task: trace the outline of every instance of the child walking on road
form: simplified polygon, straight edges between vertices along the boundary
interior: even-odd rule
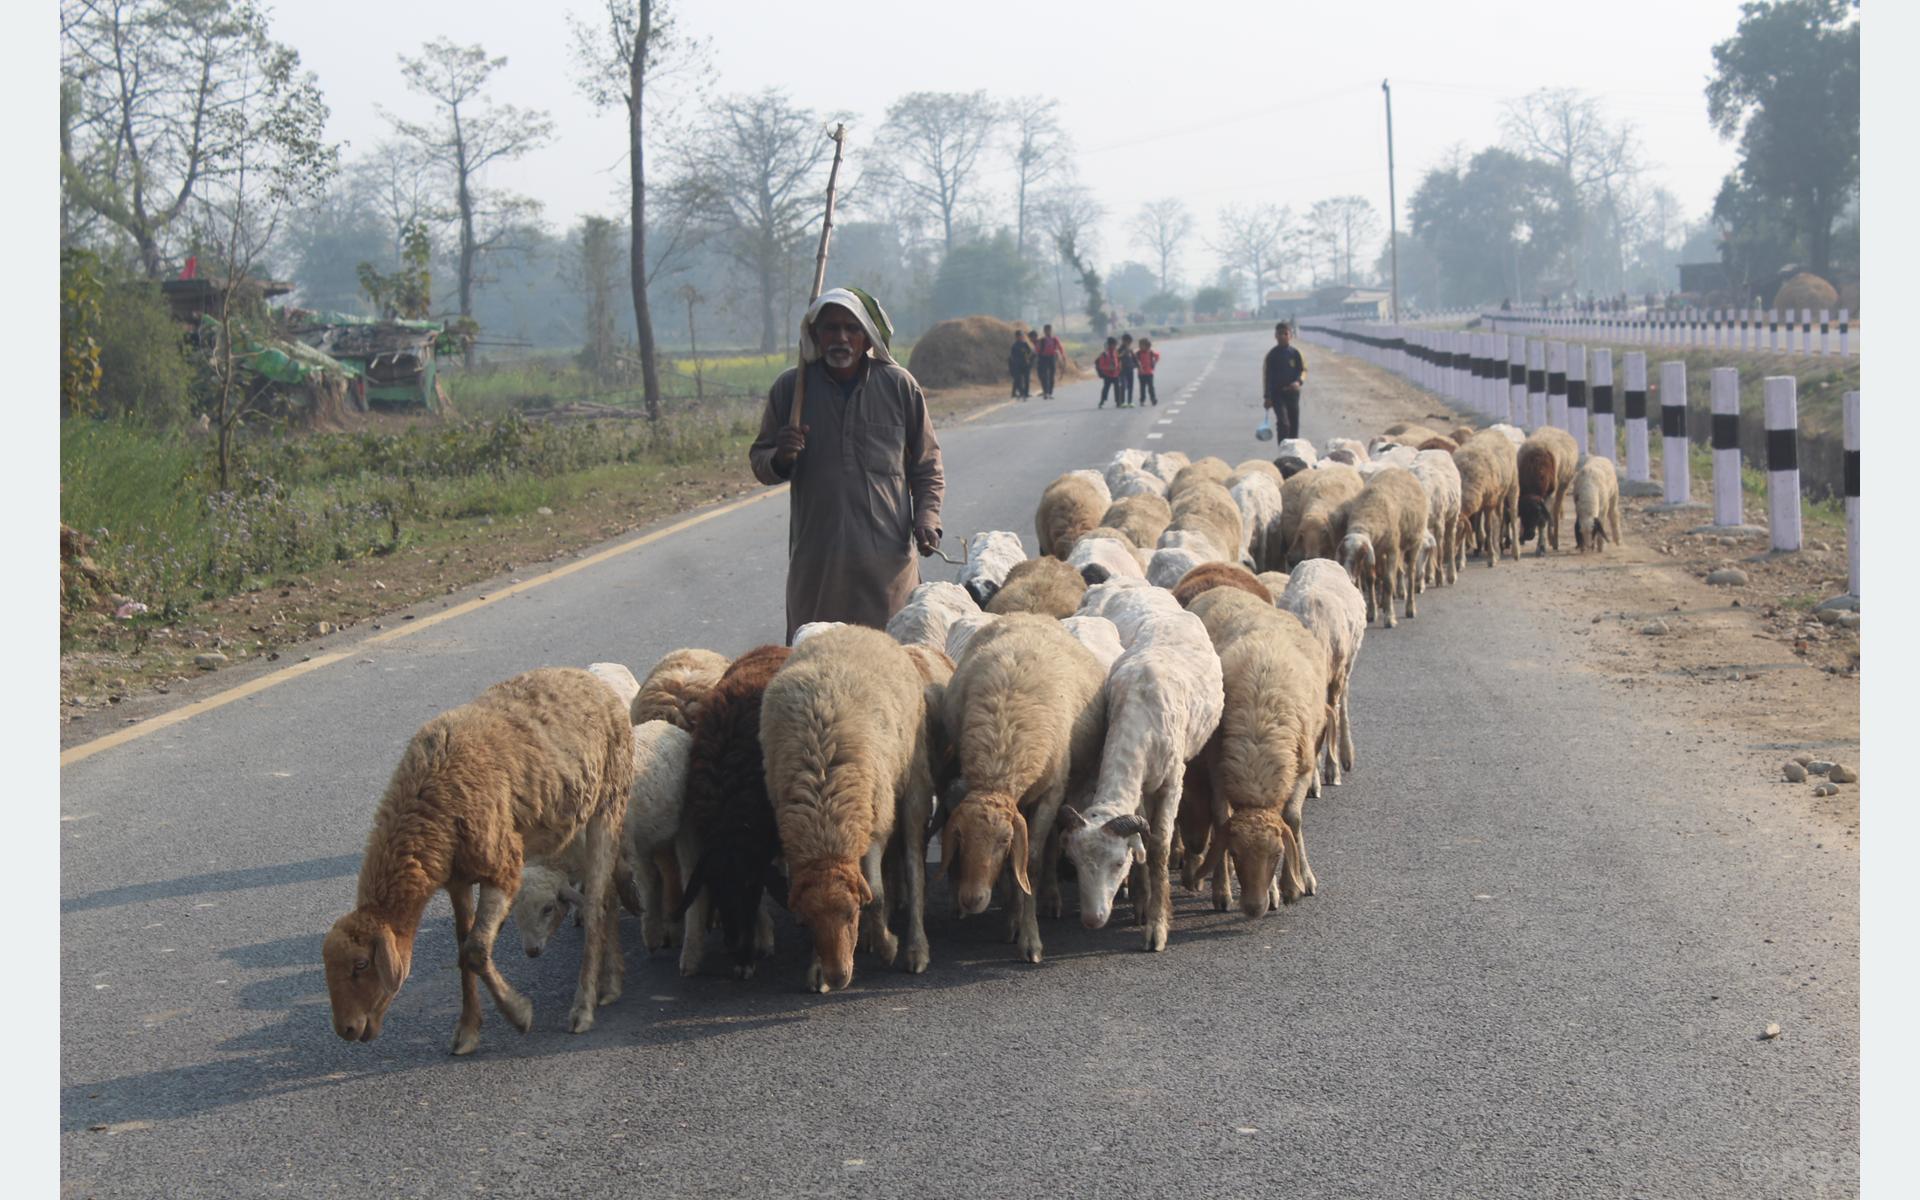
[[[1134,383],[1137,366],[1137,356],[1133,348],[1133,339],[1131,333],[1122,333],[1119,350],[1120,386],[1120,407],[1132,407],[1134,398]]]
[[[1025,399],[1030,395],[1030,377],[1033,358],[1033,352],[1025,336],[1016,330],[1009,354],[1009,367],[1012,383],[1012,398]]]
[[[1157,393],[1154,382],[1154,372],[1161,355],[1153,349],[1150,339],[1143,337],[1139,342],[1137,357],[1140,390],[1139,401],[1143,406],[1151,399],[1152,404],[1157,407]]]
[[[1098,356],[1095,363],[1096,371],[1102,381],[1102,391],[1096,408],[1103,408],[1110,394],[1115,395],[1116,409],[1120,406],[1119,399],[1120,373],[1118,347],[1118,339],[1108,336],[1105,350]]]

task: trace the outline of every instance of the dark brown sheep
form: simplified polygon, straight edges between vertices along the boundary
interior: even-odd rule
[[[1237,588],[1264,600],[1269,604],[1273,603],[1273,594],[1254,574],[1240,565],[1214,561],[1202,563],[1188,571],[1172,589],[1173,596],[1184,608],[1190,606],[1193,599],[1217,586]]]

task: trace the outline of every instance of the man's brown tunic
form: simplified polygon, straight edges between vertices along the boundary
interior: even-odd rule
[[[912,537],[916,522],[936,526],[944,492],[942,456],[921,388],[903,367],[868,358],[849,390],[832,380],[823,362],[810,363],[802,423],[808,427],[806,446],[784,476],[773,463],[776,437],[790,415],[798,369],[788,369],[773,384],[749,461],[756,478],[768,484],[791,480],[789,566],[786,590],[787,641],[802,623],[838,620],[882,629],[920,580]]]

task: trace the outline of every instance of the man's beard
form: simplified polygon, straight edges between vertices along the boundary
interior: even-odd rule
[[[851,348],[842,346],[836,346],[825,349],[825,357],[828,364],[837,368],[844,368],[850,366],[856,361],[856,357]]]

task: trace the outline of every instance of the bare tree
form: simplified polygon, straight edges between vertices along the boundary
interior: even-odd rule
[[[943,251],[951,252],[956,219],[962,215],[971,196],[980,157],[990,142],[1000,112],[983,90],[970,93],[913,92],[892,103],[875,143],[891,151],[868,167],[863,183],[893,193],[910,207],[940,224]]]
[[[1596,276],[1596,259],[1603,259],[1607,285],[1615,285],[1622,271],[1622,243],[1636,203],[1633,194],[1644,169],[1637,134],[1632,122],[1610,123],[1598,99],[1575,88],[1543,88],[1506,104],[1501,124],[1510,148],[1523,155],[1551,163],[1571,182],[1579,202],[1576,242],[1590,284]]]
[[[1220,210],[1217,218],[1218,230],[1217,240],[1208,244],[1225,265],[1244,269],[1252,281],[1255,293],[1253,307],[1256,312],[1265,303],[1267,279],[1276,273],[1284,242],[1293,224],[1291,210],[1269,204],[1247,205],[1230,204]]]
[[[1335,273],[1348,287],[1354,284],[1353,265],[1356,255],[1364,262],[1367,255],[1366,247],[1380,232],[1380,218],[1368,199],[1359,195],[1345,195],[1315,204],[1314,209],[1317,215],[1323,203],[1328,206],[1329,233],[1334,246]]]
[[[1303,224],[1297,230],[1301,254],[1310,264],[1314,286],[1319,286],[1321,264],[1326,264],[1328,278],[1339,278],[1341,257],[1340,238],[1340,222],[1337,202],[1331,198],[1317,201],[1312,205]]]
[[[730,259],[755,278],[759,297],[762,353],[773,353],[781,331],[776,306],[788,260],[807,246],[809,231],[819,223],[825,170],[832,144],[827,129],[811,110],[796,108],[781,90],[770,88],[757,94],[728,96],[709,106],[705,118],[676,139],[674,153],[679,175],[672,187],[673,207],[706,227]]]
[[[367,197],[390,228],[396,259],[404,254],[409,230],[415,227],[445,227],[456,215],[444,205],[445,198],[434,177],[437,167],[421,157],[409,143],[388,139],[377,144],[346,168],[354,188]]]
[[[1106,324],[1100,278],[1091,261],[1098,248],[1097,225],[1106,213],[1090,190],[1076,183],[1065,183],[1047,192],[1037,205],[1039,222],[1054,246],[1056,288],[1060,318],[1065,319],[1064,272],[1071,270],[1081,285],[1085,296],[1085,310],[1097,335],[1104,335]]]
[[[1016,246],[1022,258],[1026,255],[1031,195],[1050,178],[1071,167],[1072,138],[1060,126],[1057,115],[1058,101],[1036,96],[1017,99],[1008,106],[1007,117],[1011,127],[1011,158],[1016,176]]]
[[[1177,198],[1169,197],[1144,203],[1130,223],[1129,230],[1133,244],[1147,249],[1156,256],[1159,266],[1158,274],[1160,291],[1165,292],[1170,288],[1170,263],[1195,227],[1194,219],[1184,203]]]

